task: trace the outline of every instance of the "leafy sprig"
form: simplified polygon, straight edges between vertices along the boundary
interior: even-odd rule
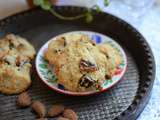
[[[95,9],[97,12],[97,13],[101,12],[101,10],[99,6],[97,5],[95,5],[91,8],[86,8],[86,11],[84,13],[74,16],[70,17],[64,16],[56,12],[52,7],[52,3],[48,0],[33,0],[33,4],[42,8],[43,10],[48,11],[58,18],[64,20],[74,20],[82,18],[85,18],[86,22],[88,23],[92,21],[93,19],[93,17],[91,9]],[[108,2],[109,4],[108,0],[104,0],[104,5],[107,6],[108,6]]]
[[[109,5],[109,0],[104,0],[104,5],[107,6]]]
[[[37,6],[39,6],[44,10],[49,11],[51,9],[52,5],[49,0],[33,0],[33,4]]]

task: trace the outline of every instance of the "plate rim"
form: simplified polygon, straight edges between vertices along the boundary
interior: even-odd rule
[[[85,96],[97,94],[105,92],[117,84],[122,80],[124,75],[126,72],[128,64],[128,62],[126,54],[123,49],[115,40],[108,36],[101,33],[96,32],[92,31],[81,30],[77,30],[75,31],[71,31],[62,33],[55,36],[51,38],[41,46],[37,53],[37,55],[35,61],[36,71],[41,81],[45,84],[51,89],[59,93],[73,96]],[[88,34],[86,33],[93,34],[97,34],[106,38],[107,39],[111,39],[107,41],[111,41],[116,45],[123,55],[124,60],[123,58],[125,65],[123,71],[118,81],[117,79],[116,82],[115,82],[106,88],[102,90],[98,91],[96,91],[90,92],[92,91],[86,92],[75,92],[62,90],[56,87],[52,86],[48,83],[49,82],[45,80],[41,77],[44,76],[40,73],[39,69],[39,65],[38,63],[40,62],[38,62],[41,55],[43,51],[44,48],[45,50],[45,45],[46,47],[49,43],[51,41],[62,35],[69,34],[77,33],[81,32],[85,34],[85,33]]]

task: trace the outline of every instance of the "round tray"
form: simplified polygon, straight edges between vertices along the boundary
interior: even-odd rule
[[[13,33],[18,34],[28,39],[35,47],[37,51],[46,41],[55,36],[61,33],[77,30],[85,30],[98,32],[106,35],[112,38],[120,44],[124,48],[127,55],[128,63],[128,67],[126,72],[122,80],[115,86],[109,90],[103,93],[91,96],[80,97],[66,96],[53,91],[46,87],[39,79],[35,71],[34,62],[33,64],[32,81],[33,79],[32,86],[28,90],[30,95],[32,96],[33,100],[40,100],[48,107],[53,104],[60,103],[64,105],[74,109],[77,113],[79,117],[79,120],[125,120],[129,119],[131,120],[135,120],[144,108],[149,99],[155,76],[155,64],[153,56],[150,48],[147,42],[137,30],[122,20],[112,15],[105,13],[97,13],[93,11],[94,16],[94,20],[90,23],[86,23],[84,19],[81,19],[73,21],[66,21],[60,20],[49,13],[36,8],[32,10],[26,11],[12,16],[0,21],[0,35],[1,37],[8,33]],[[0,94],[0,120],[34,120],[35,117],[30,108],[24,109],[18,109],[16,106],[16,99],[17,95],[8,96],[6,95]],[[67,7],[55,7],[55,10],[61,13],[69,16],[72,15],[76,15],[85,11],[85,8],[75,7]]]

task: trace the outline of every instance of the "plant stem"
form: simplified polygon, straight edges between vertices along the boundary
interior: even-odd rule
[[[60,19],[65,20],[70,20],[68,21],[73,20],[79,19],[85,17],[87,16],[84,14],[76,15],[78,16],[68,17],[64,16],[58,13],[53,9],[50,9],[50,12],[55,16]]]

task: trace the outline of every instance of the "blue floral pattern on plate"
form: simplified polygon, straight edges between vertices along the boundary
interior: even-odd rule
[[[102,42],[102,39],[100,35],[94,34],[93,34],[91,38],[91,40],[92,40],[96,43],[98,44]]]

